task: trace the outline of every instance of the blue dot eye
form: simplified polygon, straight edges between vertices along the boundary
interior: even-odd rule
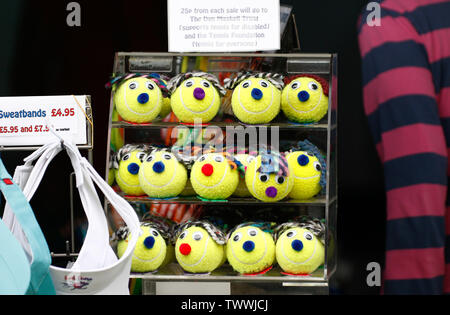
[[[307,155],[303,154],[301,155],[297,158],[297,160],[299,165],[304,166],[308,165],[309,161],[309,157]]]

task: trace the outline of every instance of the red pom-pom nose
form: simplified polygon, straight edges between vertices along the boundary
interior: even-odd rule
[[[179,250],[181,254],[186,256],[187,254],[188,256],[191,251],[191,248],[189,244],[185,243],[182,243],[179,248]]]
[[[210,164],[205,164],[205,166],[204,164],[201,170],[202,172],[205,176],[211,176],[213,173],[214,169],[212,165]]]

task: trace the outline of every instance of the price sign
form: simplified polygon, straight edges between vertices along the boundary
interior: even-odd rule
[[[0,146],[39,146],[54,140],[55,136],[50,131],[51,128],[65,139],[71,139],[75,144],[79,145],[88,143],[87,134],[87,119],[85,114],[87,106],[86,100],[86,96],[48,96],[26,97],[0,97]]]
[[[170,52],[234,52],[276,50],[280,49],[280,0],[231,0],[221,1],[199,0],[168,0],[168,39]]]

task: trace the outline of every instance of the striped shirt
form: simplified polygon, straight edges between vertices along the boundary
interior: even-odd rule
[[[358,28],[359,45],[362,60],[363,94],[365,111],[376,147],[384,169],[387,217],[386,254],[383,279],[383,293],[388,294],[450,294],[450,203],[447,186],[450,170],[448,163],[450,144],[450,0],[379,0],[381,17],[380,26],[369,26],[367,21],[374,13],[364,10]]]

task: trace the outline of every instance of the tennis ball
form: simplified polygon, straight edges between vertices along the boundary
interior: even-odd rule
[[[114,168],[109,168],[108,177],[108,183],[111,187],[114,183],[115,177],[115,172]]]
[[[285,86],[282,93],[281,102],[281,109],[288,119],[295,122],[304,123],[318,122],[324,117],[328,110],[328,96],[320,82],[313,78],[312,77],[304,76],[295,79]]]
[[[325,251],[324,246],[320,240],[312,233],[306,229],[298,227],[294,227],[283,232],[276,242],[276,258],[279,265],[286,273],[295,274],[309,274],[313,272],[324,263]]]
[[[224,254],[223,246],[215,242],[204,228],[197,226],[191,226],[182,232],[177,239],[175,246],[175,254],[177,261],[184,270],[191,273],[207,273],[213,271],[222,263]]]
[[[321,190],[320,181],[322,169],[320,162],[314,155],[310,155],[304,151],[296,151],[287,155],[287,159],[289,167],[292,172],[292,175],[294,179],[294,185],[292,190],[289,195],[291,198],[300,200],[305,199],[309,199],[318,194]]]
[[[241,174],[239,178],[239,183],[233,195],[239,197],[250,197],[252,196],[247,187],[245,181],[245,173],[242,177]],[[236,154],[235,157],[247,170],[248,165],[255,157],[252,156],[247,154]]]
[[[232,195],[238,185],[239,179],[238,170],[235,168],[233,169],[227,158],[223,155],[219,153],[210,153],[202,156],[196,161],[192,167],[190,178],[192,186],[197,194],[201,197],[212,200],[225,199]]]
[[[165,260],[167,249],[166,243],[159,231],[152,227],[143,225],[141,224],[142,233],[138,240],[133,253],[131,269],[132,272],[149,272],[157,270],[162,265]],[[123,255],[127,248],[131,234],[130,232],[126,239],[118,242],[117,251],[119,258]]]
[[[257,124],[268,123],[276,117],[280,111],[280,102],[281,92],[273,84],[266,80],[261,78],[249,78],[243,81],[233,90],[231,102],[234,115],[243,123],[252,124]]]
[[[161,109],[160,114],[159,114],[161,118],[165,118],[172,110],[171,107],[171,103],[170,96],[166,96],[168,97],[163,97],[163,100]],[[161,79],[166,85],[167,83],[166,81]]]
[[[205,79],[200,77],[192,77],[180,83],[182,84],[171,94],[171,106],[174,113],[181,122],[194,123],[194,120],[201,120],[201,123],[206,123],[210,121],[215,117],[219,110],[221,102],[221,97],[217,89],[213,85],[212,83]]]
[[[236,229],[230,236],[226,247],[227,259],[233,269],[241,274],[248,274],[261,272],[270,267],[274,263],[275,255],[275,244],[271,234],[263,231],[257,227],[251,226],[247,226]]]
[[[162,150],[154,151],[154,152],[146,157],[145,161],[143,162],[139,171],[139,182],[143,190],[149,197],[156,198],[168,198],[177,196],[182,192],[186,184],[187,178],[187,173],[186,169],[176,158],[172,153]]]
[[[134,150],[129,153],[125,154],[121,159],[119,163],[119,167],[116,171],[116,175],[115,178],[118,185],[123,192],[128,195],[137,196],[144,195],[144,192],[141,187],[139,181],[139,172],[142,162],[146,156],[145,152],[138,150]]]
[[[163,101],[162,92],[155,82],[146,78],[138,77],[127,80],[119,85],[114,94],[114,101],[118,114],[126,121],[137,123],[144,123],[153,121],[160,113]]]
[[[260,155],[248,165],[245,177],[245,182],[250,193],[257,199],[266,202],[275,202],[283,199],[289,194],[293,187],[293,178],[291,172],[286,176],[278,175],[273,173],[271,174],[257,172],[261,165],[261,157]]]

